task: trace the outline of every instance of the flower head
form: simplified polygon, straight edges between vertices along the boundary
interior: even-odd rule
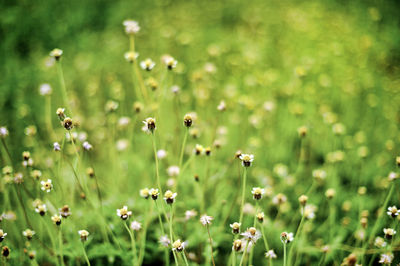
[[[176,67],[177,63],[178,63],[177,60],[176,60],[171,56],[165,56],[163,59],[164,64],[166,65],[169,70],[171,70]]]
[[[144,129],[148,134],[153,133],[156,128],[156,122],[155,118],[150,117],[148,118],[144,121],[142,122],[145,124]]]
[[[143,188],[145,189],[141,189],[140,192],[140,196],[146,199],[148,199],[150,195],[149,189],[147,188]]]
[[[58,61],[61,57],[63,53],[64,52],[60,49],[56,48],[54,49],[50,52],[50,56],[55,58]]]
[[[241,251],[243,247],[242,244],[242,240],[238,239],[236,241],[235,239],[233,243],[232,250],[233,250],[237,252]]]
[[[375,246],[379,248],[382,248],[386,246],[387,244],[384,239],[385,238],[380,237],[376,237],[374,243]]]
[[[78,233],[80,235],[81,241],[86,241],[89,235],[89,232],[85,230],[79,230]]]
[[[90,151],[93,147],[92,146],[89,142],[85,141],[82,145],[83,147],[86,151]]]
[[[230,224],[230,227],[232,228],[232,232],[233,234],[237,234],[241,231],[240,230],[241,223],[235,222],[232,224]]]
[[[160,243],[164,246],[167,247],[169,246],[171,242],[167,235],[164,235],[160,237],[159,242]]]
[[[180,252],[184,250],[187,244],[187,242],[183,242],[179,239],[175,241],[172,245],[172,250],[174,251],[176,251]]]
[[[140,31],[140,27],[138,23],[139,22],[137,22],[133,20],[125,20],[124,22],[123,20],[123,25],[125,28],[125,30],[126,34],[131,35],[133,35]]]
[[[39,91],[40,95],[44,96],[46,95],[50,95],[52,93],[52,89],[50,85],[46,83],[47,84],[41,84],[39,88]]]
[[[186,114],[184,117],[183,121],[185,126],[188,128],[192,126],[193,120],[191,115],[190,114]]]
[[[127,206],[123,206],[123,208],[119,209],[117,209],[117,215],[123,220],[125,220],[129,218],[132,214],[132,212],[130,211],[128,211],[128,207]]]
[[[185,213],[185,220],[189,220],[197,215],[197,212],[194,210],[187,210]]]
[[[2,242],[7,235],[7,233],[5,233],[1,228],[0,231],[0,242]]]
[[[153,61],[149,58],[145,59],[145,60],[140,62],[140,65],[142,69],[149,71],[151,71],[154,67],[156,65],[154,61]]]
[[[56,224],[57,226],[61,225],[61,216],[60,216],[56,214],[52,216],[51,219],[55,225]]]
[[[207,226],[205,225],[210,225],[212,220],[214,219],[213,217],[205,215],[204,215],[200,217],[200,221],[202,225]]]
[[[267,258],[276,259],[277,257],[277,256],[274,251],[275,250],[270,249],[272,250],[268,250],[265,254],[266,259]]]
[[[159,192],[158,189],[156,189],[152,188],[151,190],[150,188],[150,192],[149,190],[151,196],[153,200],[157,200],[158,196],[159,196]]]
[[[259,212],[261,213],[257,213],[256,216],[257,219],[261,224],[264,220],[265,215],[264,212]]]
[[[264,194],[265,193],[265,189],[260,188],[258,187],[254,187],[251,192],[253,194],[253,198],[256,200],[260,200]]]
[[[140,55],[136,52],[128,51],[130,52],[126,52],[124,55],[124,57],[129,63],[133,63],[138,57]]]
[[[394,258],[394,255],[390,253],[385,253],[387,254],[381,254],[380,258],[379,263],[384,264],[391,264]]]
[[[387,215],[388,214],[390,216],[394,218],[400,214],[400,210],[398,210],[396,206],[391,206],[393,207],[388,207]]]
[[[8,129],[5,127],[0,127],[0,137],[3,138],[7,137],[9,134]]]
[[[40,204],[36,206],[35,211],[41,215],[42,216],[44,216],[46,214],[47,210],[47,208],[45,204]]]
[[[52,189],[53,188],[52,181],[53,180],[49,179],[46,181],[41,181],[41,186],[42,184],[41,190],[43,191],[50,192]]]
[[[135,231],[139,231],[141,228],[141,223],[137,222],[138,221],[133,221],[130,226],[131,229]]]
[[[250,154],[241,154],[239,157],[239,158],[242,162],[242,165],[245,167],[250,167],[252,163],[254,160],[254,155]]]
[[[180,172],[180,168],[178,166],[174,165],[167,168],[167,170],[168,176],[173,177],[174,177],[178,176]]]
[[[165,150],[161,149],[157,151],[157,155],[158,159],[163,159],[167,156],[167,152]]]
[[[394,229],[390,228],[384,228],[383,231],[385,235],[385,236],[387,239],[391,239],[396,233],[396,231]]]
[[[35,231],[34,231],[30,229],[27,229],[22,232],[23,236],[24,236],[29,240],[31,240],[33,236],[34,234],[35,236]]]
[[[261,233],[254,227],[249,227],[244,233],[240,234],[245,237],[243,238],[246,239],[248,241],[250,241],[255,244],[257,240],[261,237]]]
[[[282,232],[280,238],[282,242],[283,243],[285,244],[293,241],[294,240],[293,233]]]
[[[64,205],[63,207],[59,209],[59,214],[64,218],[66,218],[71,215],[71,213],[70,209],[68,205]]]
[[[168,190],[167,190],[164,195],[164,200],[165,200],[167,204],[170,204],[174,203],[175,199],[175,198],[177,195],[177,193],[173,193],[172,191]]]

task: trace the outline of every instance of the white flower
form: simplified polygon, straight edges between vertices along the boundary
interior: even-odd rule
[[[274,251],[275,250],[270,249],[272,250],[268,250],[265,254],[265,257],[268,258],[276,259],[277,257],[277,256]]]
[[[194,210],[187,210],[185,213],[185,220],[188,220],[196,216],[197,214],[198,213]]]
[[[168,247],[171,242],[167,235],[164,235],[160,237],[159,242],[159,244],[160,242],[163,246]]]
[[[55,151],[60,151],[61,149],[61,147],[59,143],[58,142],[54,142],[53,145],[54,152]]]
[[[265,192],[265,189],[263,189],[259,187],[254,187],[251,192],[253,194],[253,198],[257,200],[261,199]]]
[[[241,223],[235,222],[232,224],[230,224],[230,226],[232,229],[232,233],[236,234],[239,233],[240,229]]]
[[[165,150],[161,149],[157,151],[157,155],[158,159],[163,159],[167,156],[167,152]]]
[[[22,232],[23,236],[25,236],[28,240],[32,239],[33,235],[35,235],[35,231],[29,230],[31,229],[26,229],[26,230]]]
[[[131,229],[135,231],[139,231],[141,228],[141,223],[137,222],[138,221],[133,221],[130,226]]]
[[[131,52],[127,52],[124,54],[124,58],[129,62],[134,62],[139,56],[140,55],[136,52],[135,52],[129,51]]]
[[[281,234],[280,238],[282,242],[283,243],[285,244],[291,242],[295,239],[294,238],[293,233],[290,233],[284,232],[282,233]]]
[[[127,149],[129,145],[129,141],[126,139],[119,139],[118,141],[117,139],[116,145],[116,149],[119,151],[123,151]]]
[[[90,151],[92,149],[92,145],[88,142],[86,141],[82,144],[83,148],[87,151]]]
[[[171,69],[175,68],[177,64],[177,60],[176,60],[171,56],[165,56],[163,59],[164,64],[168,67],[167,68],[171,70]]]
[[[4,138],[7,137],[9,133],[6,127],[0,127],[0,137]]]
[[[149,71],[151,71],[154,67],[156,65],[154,61],[153,61],[149,58],[145,59],[145,60],[140,62],[140,65],[142,69]]]
[[[391,239],[396,233],[396,231],[394,229],[390,228],[384,228],[383,231],[385,235],[386,238]]]
[[[239,158],[242,162],[242,164],[244,167],[248,167],[252,165],[251,164],[254,160],[254,155],[250,154],[241,154],[239,157]]]
[[[50,95],[52,93],[52,89],[50,85],[46,83],[41,85],[40,86],[39,91],[40,95],[44,96],[46,95]]]
[[[141,129],[144,131],[149,134],[154,132],[154,131],[156,128],[156,122],[155,118],[149,117],[150,118],[146,118],[143,122],[145,124],[143,128]]]
[[[200,217],[200,222],[205,226],[211,224],[211,222],[214,218],[210,216],[204,215]]]
[[[383,238],[381,237],[376,237],[375,242],[374,240],[374,245],[379,248],[382,248],[386,246],[387,244]]]
[[[125,220],[129,218],[132,214],[132,212],[130,211],[128,211],[128,207],[124,205],[122,209],[117,209],[117,214],[121,219]]]
[[[305,218],[310,219],[314,219],[315,217],[315,213],[317,209],[317,207],[316,206],[312,204],[309,204],[304,207],[304,211],[302,208],[301,212],[303,216],[304,214]]]
[[[393,207],[388,207],[387,215],[388,213],[388,215],[393,217],[393,218],[399,215],[400,214],[400,210],[398,210],[396,206],[391,206]]]
[[[45,204],[40,204],[36,206],[35,211],[41,215],[42,216],[44,216],[47,211],[47,208]]]
[[[394,255],[390,253],[386,253],[388,254],[381,254],[380,258],[379,263],[384,264],[391,264],[394,258]]]
[[[89,233],[88,231],[84,230],[79,230],[78,233],[80,235],[81,241],[86,241],[88,237]]]
[[[133,20],[126,20],[123,22],[123,26],[125,26],[125,32],[128,34],[135,34],[140,31],[140,27],[138,23],[139,22],[137,22]]]
[[[7,233],[5,233],[1,228],[0,231],[0,242],[2,242],[7,235]]]
[[[390,181],[392,181],[398,178],[400,176],[398,174],[394,172],[390,172],[388,175],[389,182]]]
[[[275,103],[272,101],[266,101],[265,103],[264,101],[263,107],[265,111],[269,112],[273,111],[275,107]]]
[[[175,241],[172,245],[173,248],[172,249],[173,251],[177,251],[180,252],[184,250],[187,245],[187,244],[186,240],[185,242],[183,242],[179,239]]]
[[[175,94],[178,94],[180,90],[180,87],[176,85],[175,85],[171,87],[171,92]]]
[[[323,180],[325,179],[327,175],[326,171],[325,171],[321,169],[315,169],[317,170],[313,170],[312,175],[315,179],[319,180]]]
[[[217,107],[217,110],[222,111],[226,110],[226,106],[225,101],[222,100]]]
[[[172,204],[174,202],[175,198],[177,195],[177,193],[173,193],[172,191],[168,190],[167,190],[164,195],[164,200],[165,200],[167,204]]]
[[[261,233],[254,227],[250,227],[243,233],[240,234],[245,237],[244,238],[244,239],[251,242],[255,244],[257,240],[261,237]]]
[[[52,182],[52,181],[53,180],[49,179],[46,181],[41,181],[41,186],[42,184],[41,190],[43,191],[50,192],[53,187]]]
[[[177,166],[173,165],[173,166],[168,167],[167,172],[170,177],[174,177],[178,176],[180,172],[180,168]]]

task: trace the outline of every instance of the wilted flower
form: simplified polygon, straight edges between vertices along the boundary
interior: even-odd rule
[[[250,154],[241,154],[239,157],[239,158],[242,162],[242,165],[245,167],[250,167],[252,162],[254,161],[254,155]]]
[[[46,181],[41,181],[41,186],[42,184],[41,190],[43,191],[50,192],[52,189],[53,188],[52,181],[53,180],[49,179]]]
[[[214,219],[213,217],[205,215],[204,215],[200,217],[200,221],[202,225],[207,226],[205,225],[210,225],[212,220]]]
[[[129,218],[132,214],[132,212],[130,211],[128,211],[128,207],[124,205],[122,209],[117,209],[117,215],[123,220],[125,220]]]
[[[232,224],[230,224],[230,227],[232,228],[232,232],[233,234],[237,234],[241,231],[240,230],[241,223],[235,222]]]
[[[84,230],[79,230],[78,233],[80,235],[81,241],[86,241],[88,237],[89,233],[88,231]]]
[[[64,218],[66,218],[71,215],[71,213],[70,209],[68,205],[64,205],[63,207],[59,209],[59,214]]]

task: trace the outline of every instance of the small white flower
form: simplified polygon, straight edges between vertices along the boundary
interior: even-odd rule
[[[167,152],[165,150],[161,149],[157,151],[157,155],[158,159],[163,159],[167,156]]]
[[[173,165],[173,166],[168,167],[167,172],[170,177],[174,177],[178,176],[180,172],[180,168],[177,166]]]
[[[49,179],[46,181],[41,181],[41,186],[42,184],[41,190],[43,191],[50,192],[53,187],[52,182],[52,181],[53,180]]]
[[[50,85],[46,83],[41,85],[40,86],[39,91],[40,95],[44,96],[46,95],[50,95],[52,93],[52,89]]]
[[[254,227],[250,227],[243,233],[240,234],[243,236],[244,236],[245,240],[250,241],[255,244],[257,240],[261,237],[261,233]]]
[[[88,231],[84,230],[79,230],[78,233],[80,235],[81,241],[86,241],[88,237],[89,233]]]
[[[315,213],[317,209],[317,207],[316,206],[312,204],[309,204],[305,206],[304,209],[301,210],[302,215],[306,216],[305,217],[305,218],[310,219],[314,219],[315,217]]]
[[[177,193],[173,193],[172,191],[168,190],[167,190],[164,195],[164,200],[165,200],[167,204],[172,204],[174,202],[177,195]]]
[[[400,210],[398,210],[396,206],[391,206],[393,207],[388,207],[387,215],[388,214],[390,216],[394,218],[400,214]]]
[[[388,176],[389,181],[392,181],[400,177],[399,176],[396,172],[390,172],[388,175]]]
[[[263,189],[259,187],[254,187],[251,192],[253,194],[253,198],[257,200],[261,199],[265,192],[265,189]]]
[[[272,101],[266,101],[265,103],[264,101],[263,107],[265,111],[270,112],[274,110],[275,108],[275,103]]]
[[[147,133],[149,133],[147,134],[153,133],[156,128],[156,122],[155,118],[149,117],[150,118],[146,118],[143,122],[145,124],[142,130],[143,130]]]
[[[237,234],[241,231],[240,230],[241,223],[235,222],[232,224],[230,224],[230,226],[232,229],[232,233]]]
[[[58,142],[54,142],[53,145],[54,152],[55,151],[60,151],[61,149],[61,147],[59,143]]]
[[[282,233],[281,234],[280,238],[282,242],[283,243],[285,244],[291,242],[295,239],[294,238],[293,233],[290,233],[284,232]]]
[[[171,91],[172,93],[177,94],[180,92],[180,87],[176,85],[175,85],[171,87]]]
[[[131,229],[135,231],[139,231],[141,228],[141,223],[137,222],[138,221],[133,221],[130,226]]]
[[[189,220],[194,217],[197,216],[197,212],[194,210],[187,210],[185,213],[185,220]]]
[[[93,147],[92,146],[89,142],[85,141],[82,145],[83,147],[86,151],[90,151]]]
[[[221,111],[225,111],[226,110],[226,106],[225,101],[222,100],[217,107],[217,110]]]
[[[117,214],[121,219],[125,220],[129,218],[132,214],[132,212],[130,211],[128,211],[128,207],[124,205],[122,209],[117,209]]]
[[[140,29],[139,23],[133,20],[126,20],[123,22],[123,26],[125,26],[125,30],[126,34],[132,35],[138,33]]]
[[[0,242],[2,242],[7,235],[7,233],[5,233],[1,228],[0,231]]]
[[[213,217],[205,215],[204,215],[200,217],[200,222],[203,224],[201,225],[207,226],[205,225],[210,225],[212,220],[214,219]]]
[[[321,169],[315,169],[317,170],[313,170],[312,175],[315,179],[319,180],[323,180],[325,179],[327,175],[326,171],[325,171]]]
[[[242,162],[242,164],[244,167],[248,167],[252,165],[251,164],[254,160],[254,155],[250,154],[241,154],[239,157],[239,158]]]
[[[275,250],[270,249],[272,250],[268,250],[265,254],[265,257],[268,258],[276,259],[277,257],[277,256],[274,251]]]
[[[129,51],[131,52],[126,52],[124,55],[124,57],[127,61],[132,63],[133,62],[139,57],[139,54],[136,52]]]
[[[4,138],[8,136],[9,134],[9,133],[6,127],[0,127],[0,137]]]
[[[384,264],[391,264],[394,258],[394,255],[390,253],[386,253],[388,254],[381,254],[380,258],[379,263]]]
[[[178,62],[171,56],[165,56],[163,59],[164,64],[168,67],[167,68],[171,70],[171,69],[175,68]]]
[[[375,242],[374,240],[374,245],[379,248],[382,248],[386,246],[387,244],[384,239],[385,238],[380,237],[376,237]]]
[[[28,240],[32,239],[33,235],[35,235],[35,231],[29,230],[31,229],[27,229],[22,232],[23,236],[25,236]]]
[[[173,251],[177,251],[180,252],[184,250],[187,245],[187,244],[186,240],[185,242],[183,242],[179,239],[175,241],[172,245],[173,248],[172,249]]]
[[[145,60],[140,62],[140,65],[142,69],[149,71],[151,71],[154,67],[156,65],[154,61],[153,61],[149,58],[145,59]]]
[[[383,231],[385,235],[385,236],[387,239],[391,239],[396,233],[396,231],[394,229],[390,228],[384,228]]]
[[[164,235],[160,237],[159,242],[160,243],[164,246],[167,247],[169,246],[171,242],[167,235]]]

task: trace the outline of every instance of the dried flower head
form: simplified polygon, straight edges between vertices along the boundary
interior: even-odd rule
[[[129,35],[133,35],[139,32],[140,28],[140,27],[137,21],[131,20],[125,20],[124,22],[123,20],[123,25],[125,28],[125,33]]]
[[[245,167],[250,167],[252,163],[254,160],[254,155],[250,154],[241,154],[239,157],[239,158],[242,162],[242,165]]]
[[[145,124],[144,128],[146,132],[150,134],[151,133],[153,133],[156,128],[156,122],[155,118],[150,117],[148,118],[144,121],[142,122]]]
[[[172,191],[168,190],[167,190],[164,195],[164,200],[165,200],[167,204],[170,204],[174,203],[175,199],[175,198],[177,195],[177,193],[173,193]]]
[[[128,207],[127,206],[123,206],[123,208],[119,209],[117,209],[117,215],[123,220],[125,220],[129,218],[132,214],[132,212],[130,211],[128,211]]]
[[[264,194],[265,193],[265,189],[263,189],[259,187],[254,187],[251,192],[253,194],[253,198],[256,200],[260,200]]]
[[[59,226],[60,224],[61,226],[61,216],[60,216],[56,214],[52,216],[51,219],[55,225]]]
[[[54,49],[50,52],[50,56],[55,58],[58,61],[61,57],[63,53],[64,52],[60,49],[56,48]]]
[[[64,205],[63,207],[59,209],[59,213],[63,218],[67,218],[68,217],[72,214],[70,209],[68,205]]]
[[[43,191],[50,192],[52,189],[53,188],[52,181],[53,180],[49,179],[46,181],[41,181],[41,190]]]
[[[80,236],[81,241],[86,241],[89,235],[89,232],[85,230],[79,230],[78,233]]]
[[[241,231],[240,230],[241,223],[235,222],[232,224],[230,224],[230,227],[232,228],[232,232],[233,234],[237,234]]]

